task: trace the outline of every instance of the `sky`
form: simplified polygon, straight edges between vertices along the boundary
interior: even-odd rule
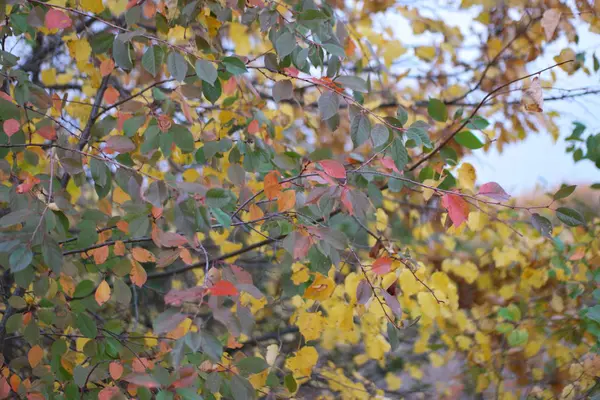
[[[543,110],[548,111],[554,110],[560,112],[560,117],[557,121],[560,128],[560,136],[556,143],[548,132],[543,130],[536,134],[531,134],[522,142],[506,145],[500,155],[496,149],[487,152],[476,150],[462,161],[472,163],[477,172],[477,180],[480,184],[492,181],[499,183],[505,190],[513,195],[527,193],[537,190],[552,189],[563,183],[578,184],[588,184],[600,182],[600,172],[589,159],[575,163],[570,153],[566,153],[567,144],[564,139],[570,135],[575,121],[579,121],[588,127],[587,133],[598,133],[600,129],[600,119],[596,116],[600,107],[600,95],[589,95],[574,99],[546,102]],[[397,14],[387,14],[378,21],[382,27],[387,26],[392,28],[396,38],[401,39],[403,43],[420,45],[439,42],[435,37],[426,35],[414,36],[409,23]],[[589,76],[581,71],[569,76],[561,70],[554,69],[560,78],[556,86],[564,89],[583,88],[600,88],[600,75],[596,74]],[[566,39],[560,35],[559,29],[557,39],[548,46],[546,53],[528,66],[529,71],[533,72],[555,64],[553,57],[568,45]],[[587,27],[583,24],[577,28],[580,38],[578,47],[570,46],[577,52],[585,50],[589,53],[595,49],[600,49],[600,36],[587,31]],[[446,22],[451,21],[458,26],[467,26],[473,23],[473,16],[463,11],[453,12],[434,10],[438,19],[441,15]],[[549,91],[544,96],[556,95],[561,92]],[[591,68],[591,55],[585,64]],[[428,10],[420,10],[425,16]],[[542,76],[542,81],[550,75]]]

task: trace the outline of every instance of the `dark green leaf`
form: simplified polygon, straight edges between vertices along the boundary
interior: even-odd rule
[[[283,58],[292,53],[296,45],[296,41],[294,35],[289,32],[285,32],[275,40],[274,46],[280,58]]]
[[[15,273],[23,270],[28,267],[31,263],[33,259],[33,254],[30,248],[22,244],[17,247],[10,255],[9,260],[10,267],[12,272]]]
[[[237,363],[237,367],[239,368],[242,373],[249,374],[255,374],[260,372],[268,368],[269,366],[266,361],[262,358],[258,357],[248,357],[242,359]]]
[[[350,130],[350,134],[355,148],[360,146],[369,138],[371,130],[371,124],[369,118],[365,115],[359,112],[352,120]]]
[[[389,139],[390,135],[390,131],[389,131],[388,127],[382,124],[376,124],[371,131],[371,138],[373,142],[374,147],[378,147],[383,145],[387,143]]]
[[[580,225],[584,225],[585,221],[582,215],[576,210],[569,208],[565,207],[561,207],[556,210],[556,214],[559,220],[560,220],[565,224],[572,227]]]
[[[448,118],[448,114],[446,105],[441,101],[437,99],[429,99],[428,108],[428,114],[435,120],[441,122],[445,122]]]
[[[408,113],[406,109],[404,107],[400,106],[399,105],[397,112],[397,118],[403,126],[407,123],[408,119]]]
[[[559,200],[567,197],[571,195],[574,191],[577,186],[578,185],[574,185],[566,186],[567,185],[563,186],[553,195],[553,199],[555,200]]]
[[[150,73],[152,76],[156,77],[164,61],[164,52],[161,47],[157,46],[150,46],[146,51],[142,57],[142,65],[146,71]]]
[[[409,159],[408,153],[405,147],[400,138],[395,138],[390,148],[390,154],[395,164],[399,171],[402,171],[408,163]]]
[[[552,229],[552,223],[546,218],[536,213],[535,212],[532,216],[531,222],[535,229],[536,229],[543,235],[541,236],[551,237]]]
[[[233,75],[240,75],[247,72],[246,66],[244,62],[240,59],[236,57],[225,57],[222,61],[227,71]]]
[[[335,81],[335,83],[338,83],[355,91],[363,93],[367,93],[368,91],[367,83],[362,78],[354,76],[339,76]]]
[[[98,331],[96,323],[91,317],[84,313],[80,313],[76,318],[76,326],[85,337],[94,339],[98,335]]]

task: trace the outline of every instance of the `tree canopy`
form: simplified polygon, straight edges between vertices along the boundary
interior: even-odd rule
[[[7,0],[3,3],[0,60],[0,295],[0,398],[57,399],[137,399],[438,398],[590,398],[599,392],[600,282],[600,222],[597,210],[578,200],[574,181],[527,202],[512,196],[497,182],[478,182],[476,169],[465,158],[521,141],[533,133],[550,135],[578,161],[600,164],[600,138],[576,120],[572,133],[561,132],[557,123],[569,116],[544,108],[552,102],[597,94],[600,89],[572,85],[573,74],[597,77],[600,66],[591,45],[580,40],[580,32],[599,33],[600,2],[471,0],[422,2],[386,0]]]

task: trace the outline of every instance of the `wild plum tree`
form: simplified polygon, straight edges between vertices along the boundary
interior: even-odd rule
[[[2,7],[0,134],[0,256],[2,305],[0,398],[113,399],[406,398],[588,398],[598,391],[600,315],[599,297],[600,225],[596,215],[586,219],[569,201],[576,186],[564,186],[535,205],[516,201],[495,181],[477,185],[476,170],[464,157],[503,147],[540,131],[558,138],[560,113],[544,111],[544,103],[597,94],[600,89],[571,86],[570,75],[596,75],[600,66],[588,44],[579,42],[579,30],[598,31],[600,7],[585,1],[474,1],[426,3],[387,0],[358,2],[302,0],[7,0]],[[594,138],[584,144],[580,127],[569,138],[575,159],[598,160]]]

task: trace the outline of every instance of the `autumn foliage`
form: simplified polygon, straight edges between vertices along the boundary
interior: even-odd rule
[[[597,89],[573,87],[573,76],[596,76],[600,67],[591,45],[580,42],[578,31],[598,32],[600,7],[587,1],[490,1],[434,2],[278,0],[24,0],[3,2],[0,60],[0,313],[0,398],[55,399],[300,399],[469,398],[591,398],[600,393],[598,343],[600,336],[600,222],[596,209],[578,204],[576,186],[566,183],[532,202],[523,201],[496,182],[481,182],[467,157],[506,147],[534,133],[551,134],[578,161],[590,161],[600,168],[600,138],[577,122],[572,133],[559,130],[560,112],[547,110],[552,102],[599,93]]]

